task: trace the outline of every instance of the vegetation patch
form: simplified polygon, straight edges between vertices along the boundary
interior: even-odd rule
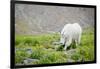
[[[15,40],[15,63],[18,64],[18,63],[20,64],[24,64],[24,62],[23,61],[28,58],[32,59],[36,59],[39,60],[35,62],[31,62],[31,64],[45,64],[60,63],[74,62],[78,62],[93,61],[94,59],[94,33],[90,31],[90,32],[88,31],[87,33],[86,31],[82,34],[81,43],[81,44],[77,46],[74,45],[76,44],[72,44],[66,51],[63,51],[64,46],[56,45],[53,44],[53,42],[59,42],[60,38],[60,35],[56,33],[57,34],[49,34],[33,35],[16,35]],[[31,51],[29,50],[28,52],[27,49],[29,49],[29,47],[32,51],[31,54],[29,54],[27,53]]]

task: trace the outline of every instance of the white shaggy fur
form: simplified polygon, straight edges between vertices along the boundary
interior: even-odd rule
[[[64,45],[65,45],[64,50],[66,50],[69,45],[70,47],[70,45],[74,40],[75,42],[77,47],[77,44],[80,44],[81,34],[82,34],[82,30],[81,26],[77,23],[73,23],[75,24],[66,24],[62,30],[61,33],[60,43]]]

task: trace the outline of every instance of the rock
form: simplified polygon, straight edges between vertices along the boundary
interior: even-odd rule
[[[25,64],[30,64],[34,62],[38,62],[40,60],[36,59],[27,58],[27,59],[23,61],[24,64],[27,65]]]
[[[56,45],[60,45],[60,43],[58,42],[54,42],[51,44]]]
[[[28,54],[32,54],[32,50],[33,49],[30,48],[26,49],[26,50]]]
[[[71,59],[67,59],[67,62],[75,62],[75,61]]]
[[[15,53],[20,50],[19,48],[15,48]]]
[[[65,51],[66,55],[69,55],[70,56],[76,53],[76,49],[70,49],[72,50]]]

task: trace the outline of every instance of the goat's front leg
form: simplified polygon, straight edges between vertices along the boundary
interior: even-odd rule
[[[64,49],[64,52],[66,50],[69,45],[70,47],[71,42],[72,44],[72,39],[68,39],[70,40],[66,41]]]

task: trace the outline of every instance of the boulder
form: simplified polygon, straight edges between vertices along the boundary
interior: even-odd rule
[[[27,50],[26,48],[26,52],[29,54],[32,54],[32,50],[33,49],[29,48]]]
[[[36,62],[40,61],[38,59],[34,59],[28,58],[26,59],[22,62],[26,65],[31,64],[35,62]]]

